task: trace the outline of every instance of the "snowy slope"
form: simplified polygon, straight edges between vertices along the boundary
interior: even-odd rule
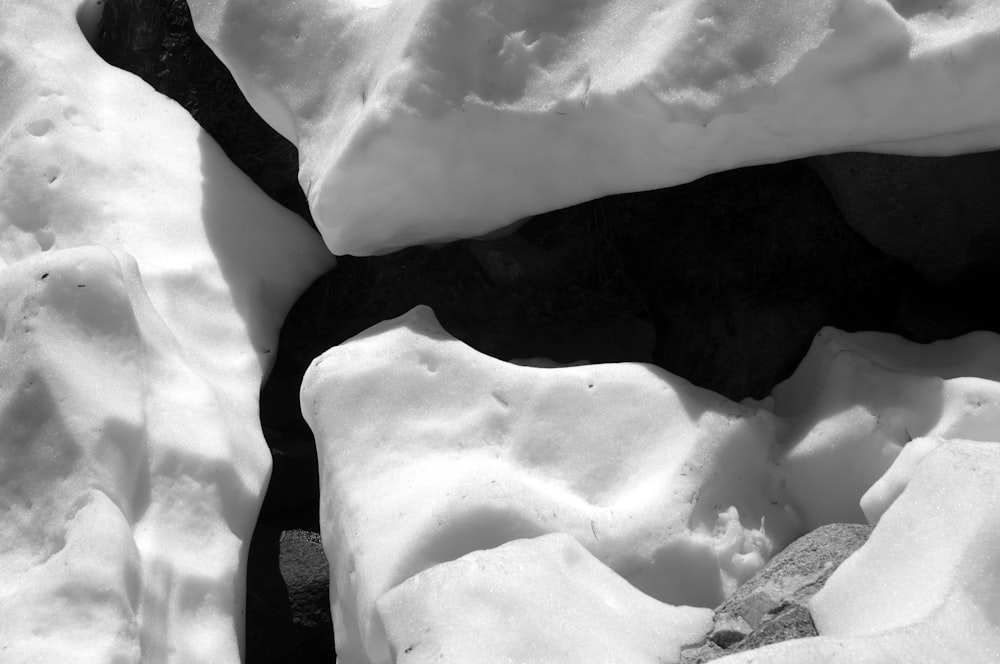
[[[2,284],[0,414],[1,529],[0,644],[16,661],[231,662],[240,661],[247,548],[270,470],[270,457],[258,423],[258,390],[273,354],[282,317],[300,292],[333,261],[306,224],[262,195],[182,109],[133,76],[107,65],[93,52],[78,22],[93,27],[94,7],[70,0],[0,3],[0,279]]]
[[[575,0],[568,2],[473,0],[302,0],[291,4],[250,0],[189,0],[198,32],[230,69],[257,113],[300,148],[300,181],[329,248],[336,254],[371,254],[424,242],[482,235],[525,216],[617,192],[656,188],[688,181],[713,171],[819,153],[862,149],[920,154],[949,154],[1000,146],[1000,7],[992,0],[911,1],[907,0]]]

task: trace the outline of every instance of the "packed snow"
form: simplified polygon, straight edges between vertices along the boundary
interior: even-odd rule
[[[109,66],[94,53],[77,21],[93,29],[93,3],[0,1],[0,347],[0,660],[21,662],[230,662],[241,662],[247,551],[271,466],[258,419],[259,384],[276,350],[277,334],[285,313],[303,289],[334,262],[305,223],[267,198],[237,169],[185,111],[134,76]]]
[[[705,637],[703,617],[655,618],[672,607],[714,607],[793,539],[825,523],[865,521],[862,507],[880,525],[858,560],[836,574],[815,601],[821,637],[786,651],[789,662],[826,661],[827,653],[842,648],[858,661],[923,661],[952,647],[972,661],[989,661],[1000,635],[996,529],[1000,464],[1000,385],[994,377],[1000,337],[983,332],[923,347],[886,334],[822,330],[799,369],[761,404],[737,404],[653,366],[629,363],[551,368],[517,366],[484,355],[446,334],[427,307],[419,307],[325,352],[309,368],[302,386],[302,410],[316,436],[321,466],[321,524],[332,577],[332,597],[338,653],[344,663],[525,661],[515,655],[535,649],[541,627],[529,627],[557,596],[567,609],[551,612],[552,638],[571,631],[565,621],[621,628],[602,614],[610,603],[634,624],[670,624],[674,641],[638,640],[611,657],[591,628],[581,628],[577,643],[544,646],[545,662],[678,662],[680,647]],[[596,602],[609,568],[653,601]],[[589,553],[578,571],[558,559],[553,533],[569,534]],[[966,625],[960,636],[948,632],[954,620]],[[847,647],[828,640],[864,636]],[[902,643],[915,630],[923,635],[911,644]],[[943,606],[954,612],[946,619],[937,614]],[[909,437],[920,437],[911,455]],[[953,483],[964,487],[944,497]]]
[[[993,0],[575,0],[569,3],[528,0],[304,0],[288,3],[241,0],[190,0],[197,31],[232,72],[251,104],[274,128],[299,146],[301,184],[329,248],[336,254],[372,254],[420,243],[483,235],[529,215],[617,192],[663,187],[736,166],[835,151],[866,150],[944,155],[1000,146],[1000,6]]]
[[[338,652],[344,664],[507,662],[673,662],[711,629],[711,609],[798,535],[834,520],[878,523],[869,541],[832,576],[810,607],[821,636],[728,656],[723,662],[1000,662],[1000,337],[988,332],[923,346],[883,334],[822,331],[797,371],[761,402],[736,403],[647,364],[522,367],[482,355],[447,334],[425,306],[365,332],[317,358],[302,384],[302,409],[315,433],[321,464],[323,538],[329,559]],[[242,661],[247,550],[271,466],[256,403],[284,315],[298,294],[335,261],[314,232],[252,185],[180,107],[97,57],[89,44],[98,27],[101,0],[0,0],[0,651],[3,662],[232,663]],[[263,117],[301,147],[301,179],[331,251],[368,254],[419,242],[482,234],[532,213],[613,192],[661,186],[737,165],[843,149],[946,153],[1000,145],[1000,8],[988,0],[575,1],[568,4],[442,0],[304,0],[294,3],[191,0],[196,22]]]

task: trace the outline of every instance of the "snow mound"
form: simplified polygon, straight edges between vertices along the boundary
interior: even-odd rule
[[[417,573],[476,550],[493,548],[511,540],[559,532],[575,536],[595,557],[651,597],[674,605],[714,606],[797,535],[785,505],[767,494],[776,419],[767,411],[751,411],[646,364],[616,364],[546,369],[513,365],[486,356],[446,335],[427,307],[419,307],[328,351],[310,366],[302,386],[303,413],[317,437],[321,472],[321,519],[331,571],[338,655],[346,662],[390,662],[390,652],[375,604],[386,592]]]
[[[189,0],[197,30],[231,71],[257,113],[300,148],[300,181],[329,248],[336,254],[371,254],[420,243],[481,235],[529,215],[613,193],[661,187],[688,181],[713,171],[818,153],[853,150],[945,154],[1000,146],[1000,8],[993,0],[910,1],[906,0],[577,0],[555,3],[526,0],[304,0],[293,3],[263,3],[252,0]]]
[[[92,51],[83,29],[94,29],[94,2],[0,2],[0,307],[0,425],[7,434],[0,441],[0,541],[0,647],[17,661],[132,662],[239,662],[243,628],[244,582],[248,544],[270,470],[270,458],[258,421],[258,391],[275,349],[279,325],[295,297],[333,261],[304,223],[261,194],[182,109],[133,76],[107,65]]]
[[[538,634],[518,627],[552,596],[569,592],[567,582],[540,583],[532,566],[548,556],[542,538],[563,532],[636,589],[665,605],[715,607],[795,537],[827,523],[865,520],[862,508],[889,533],[912,502],[934,504],[936,494],[919,479],[930,460],[946,458],[932,448],[986,450],[985,465],[995,445],[954,442],[962,437],[994,442],[1000,435],[1000,382],[964,374],[994,375],[992,365],[975,366],[974,358],[997,356],[1000,337],[982,332],[923,348],[890,335],[823,330],[797,372],[768,398],[771,409],[742,406],[651,366],[626,363],[555,368],[521,367],[485,356],[446,334],[427,307],[418,307],[401,317],[378,325],[317,357],[304,376],[302,410],[317,439],[321,479],[321,521],[325,550],[331,562],[331,592],[338,657],[348,664],[380,664],[490,649],[491,639],[509,640],[499,652],[519,652]],[[938,576],[956,575],[969,551],[979,551],[995,536],[975,534],[994,504],[995,486],[966,509],[990,474],[985,470],[956,500],[946,518],[964,520],[954,555],[920,554],[940,565]],[[876,579],[887,562],[879,562],[856,578],[843,574],[843,593],[879,593],[885,585]],[[841,646],[824,641],[811,650],[793,650],[786,661],[818,661]],[[982,644],[998,637],[996,607],[984,607]],[[851,602],[825,598],[832,634]],[[896,607],[891,601],[871,600],[872,622],[891,620]],[[906,547],[935,547],[934,540],[900,537],[896,555],[906,558]],[[875,658],[881,640],[867,637],[849,652]],[[961,587],[953,584],[928,601],[961,602]],[[582,624],[605,619],[581,598]],[[561,634],[566,616],[552,615],[552,629]],[[679,654],[666,647],[656,655],[671,663]],[[580,570],[580,587],[591,587],[591,572]],[[959,469],[935,486],[961,481]],[[567,651],[546,661],[578,661]],[[533,581],[515,584],[512,578],[522,572]],[[910,444],[905,431],[927,437]],[[478,597],[467,614],[458,606]],[[914,580],[898,583],[919,593]]]
[[[764,661],[776,664],[802,664],[816,662],[835,664],[918,663],[963,662],[989,664],[1000,661],[1000,507],[1000,444],[949,439],[918,463],[906,488],[881,519],[866,544],[838,568],[811,603],[811,613],[820,637],[790,641],[719,659],[719,664],[747,664]]]
[[[443,664],[529,662],[574,662],[656,664],[679,660],[681,647],[702,637],[712,626],[711,610],[669,606],[641,593],[596,559],[572,537],[564,534],[551,534],[532,539],[517,540],[486,551],[478,551],[421,572],[382,596],[378,603],[379,614],[385,624],[394,660],[397,664],[438,663]]]

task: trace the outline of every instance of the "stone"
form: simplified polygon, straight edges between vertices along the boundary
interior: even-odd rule
[[[389,662],[392,656],[375,606],[385,594],[415,575],[468,553],[550,533],[571,534],[598,560],[654,599],[673,605],[713,607],[795,535],[789,511],[779,495],[767,497],[776,423],[769,412],[743,407],[648,365],[623,363],[545,369],[513,365],[481,354],[449,335],[425,306],[383,323],[324,353],[313,362],[302,383],[302,412],[316,435],[320,466],[322,534],[331,565],[331,595],[338,654],[348,662]]]
[[[137,75],[159,92],[177,101],[219,144],[229,159],[269,196],[308,221],[311,217],[304,195],[297,181],[298,160],[296,148],[261,119],[248,103],[230,74],[195,33],[186,0],[102,0],[100,29],[94,40],[94,49],[109,64]]]
[[[717,623],[726,624],[729,619],[742,618],[756,631],[769,616],[793,604],[804,605],[822,586],[838,566],[867,540],[872,528],[866,525],[852,524],[830,524],[816,529],[794,541],[771,560],[766,567],[745,583],[717,609]]]
[[[716,609],[713,629],[705,643],[690,648],[686,656],[692,664],[710,661],[722,656],[786,640],[817,635],[808,610],[808,601],[823,586],[839,565],[865,543],[872,530],[870,526],[855,524],[831,524],[819,528],[795,540]]]
[[[644,664],[678,664],[682,645],[701,637],[711,624],[711,610],[664,604],[643,593],[600,562],[572,536],[558,533],[508,542],[498,547],[474,552],[420,572],[380,597],[378,608],[395,664],[501,664],[530,661],[551,664],[603,664],[609,662]],[[342,664],[350,664],[351,658],[341,658]]]

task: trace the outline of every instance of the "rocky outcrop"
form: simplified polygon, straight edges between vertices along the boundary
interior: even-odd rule
[[[726,655],[753,649],[777,642],[818,635],[806,603],[815,594],[843,561],[864,544],[872,530],[870,526],[854,524],[832,524],[817,529],[798,539],[770,561],[768,565],[743,585],[716,610],[713,630],[706,642],[682,651],[682,664],[701,664]]]

